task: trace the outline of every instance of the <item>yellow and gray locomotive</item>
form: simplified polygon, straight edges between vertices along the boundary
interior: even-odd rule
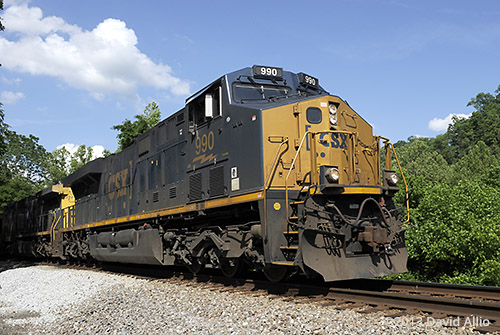
[[[94,160],[63,180],[63,184],[53,186],[33,196],[10,205],[3,221],[2,240],[10,253],[67,259],[94,259],[105,262],[137,263],[160,265],[183,265],[196,273],[207,267],[220,269],[225,276],[235,276],[243,266],[264,271],[269,280],[278,281],[295,272],[323,277],[325,281],[378,276],[405,272],[407,256],[400,211],[391,200],[397,190],[398,177],[391,168],[391,145],[387,139],[373,135],[371,126],[342,99],[326,92],[319,84],[318,79],[303,73],[295,74],[276,67],[254,66],[226,74],[187,99],[185,107],[137,138],[132,146],[108,157]]]

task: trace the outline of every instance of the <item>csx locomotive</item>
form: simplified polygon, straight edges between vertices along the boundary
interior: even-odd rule
[[[62,185],[55,185],[7,207],[2,226],[2,241],[7,251],[13,254],[76,260],[185,266],[196,274],[206,268],[218,268],[226,276],[235,276],[243,266],[263,271],[269,280],[278,281],[293,273],[324,277],[325,281],[378,276],[405,272],[407,257],[401,213],[391,200],[397,190],[398,177],[391,168],[392,146],[386,138],[373,135],[371,126],[342,99],[327,92],[319,85],[318,79],[303,73],[295,74],[276,67],[254,66],[224,75],[187,99],[185,107],[137,138],[134,144],[120,152],[90,162],[63,180]]]

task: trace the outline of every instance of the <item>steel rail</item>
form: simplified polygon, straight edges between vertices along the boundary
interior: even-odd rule
[[[460,326],[464,326],[464,321],[472,317],[483,320],[488,320],[488,326],[472,324],[472,328],[484,332],[500,332],[500,287],[477,286],[419,282],[398,281],[375,279],[364,279],[327,283],[317,282],[312,285],[310,279],[306,285],[304,278],[282,283],[274,283],[264,280],[255,272],[251,273],[245,278],[228,278],[221,276],[213,269],[201,274],[194,275],[181,269],[166,269],[162,267],[116,264],[107,263],[95,268],[80,266],[75,267],[99,271],[103,271],[153,280],[189,282],[193,285],[206,285],[222,290],[234,290],[247,292],[251,294],[273,294],[306,303],[318,303],[322,305],[333,305],[340,309],[353,308],[358,308],[361,313],[377,312],[382,311],[389,317],[396,317],[418,315],[425,322],[427,317],[431,317],[436,320],[450,318],[460,318]]]

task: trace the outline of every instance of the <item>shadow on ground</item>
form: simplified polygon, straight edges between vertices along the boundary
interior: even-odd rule
[[[0,273],[4,271],[12,269],[28,267],[37,265],[37,263],[30,261],[26,260],[12,259],[0,259]]]

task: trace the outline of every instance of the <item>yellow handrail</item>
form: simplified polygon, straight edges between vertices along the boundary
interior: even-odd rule
[[[303,146],[307,136],[310,136],[311,141],[311,177],[311,184],[318,181],[313,178],[317,173],[315,164],[312,164],[316,161],[315,156],[315,145],[313,145],[312,141],[314,141],[317,134],[328,133],[341,133],[346,134],[350,136],[356,136],[355,132],[342,131],[334,130],[336,131],[329,130],[327,131],[322,131],[316,132],[306,131],[303,136],[299,146],[292,162],[289,170],[285,179],[285,188],[286,214],[287,220],[290,225],[295,223],[290,221],[289,217],[288,180],[295,165],[298,157]],[[389,145],[392,149],[395,158],[405,186],[406,197],[407,220],[403,223],[405,224],[409,223],[410,219],[410,210],[408,194],[408,185],[399,161],[397,154],[393,145],[387,138],[380,136],[375,137],[384,141],[384,145]],[[381,157],[379,154],[379,164]],[[379,150],[381,149],[379,146]]]
[[[277,161],[277,159],[281,150],[281,148],[284,144],[288,143],[289,139],[287,138],[285,138],[280,144],[275,155],[274,159],[268,174],[265,181],[265,185],[264,190],[266,190],[268,189],[271,178],[271,176]]]
[[[407,182],[402,169],[396,152],[394,146],[390,141],[390,140],[384,137],[380,136],[377,136],[384,141],[384,145],[388,145],[391,147],[395,158],[405,186],[405,196],[407,212],[407,220],[403,223],[406,224],[410,222],[410,215],[409,196],[409,191]],[[386,155],[386,161],[388,157]],[[386,167],[387,165],[387,160],[386,162]]]
[[[284,144],[288,143],[288,138],[285,138],[280,144],[275,155],[274,159],[268,174],[265,181],[264,186],[264,193],[263,191],[264,199],[264,214],[265,212],[264,219],[263,234],[267,234],[267,205],[266,192],[269,186],[272,174],[273,171],[277,162],[277,158],[279,157],[279,153],[281,152],[281,149]]]
[[[52,245],[54,243],[55,233],[55,229],[60,220],[61,216],[58,217],[55,211],[50,213],[54,215],[54,217],[51,226],[50,233]],[[57,217],[57,221],[56,219]]]
[[[318,181],[313,179],[313,174],[315,177],[317,173],[316,158],[315,142],[313,143],[315,135],[325,133],[329,133],[331,134],[336,133],[341,134],[346,134],[353,137],[356,133],[352,132],[336,130],[328,130],[326,131],[321,131],[317,132],[307,131],[305,132],[295,155],[288,173],[285,179],[285,200],[286,212],[287,220],[289,224],[295,224],[289,220],[289,214],[288,191],[288,186],[287,182],[291,173],[293,169],[299,154],[307,137],[307,136],[311,135],[311,149],[310,147],[311,155],[311,185],[313,181],[317,182]]]
[[[287,182],[292,170],[293,170],[296,161],[301,149],[302,149],[305,140],[308,135],[313,132],[307,131],[306,131],[301,141],[293,160],[292,161],[289,171],[285,179],[285,199],[286,215],[287,221],[290,225],[294,223],[290,221],[289,216],[289,212],[288,191],[288,187]]]

